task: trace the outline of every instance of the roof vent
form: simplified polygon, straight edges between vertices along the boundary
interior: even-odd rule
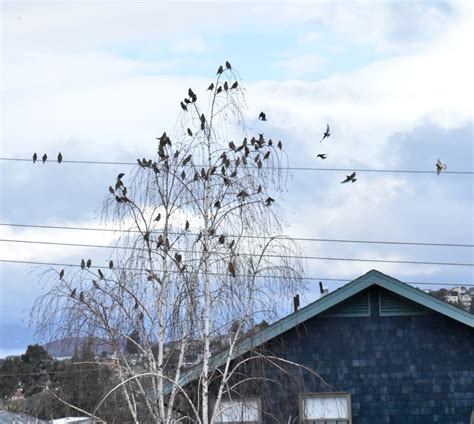
[[[385,290],[381,290],[379,293],[379,304],[380,316],[414,315],[421,315],[430,314],[431,311],[421,306],[414,302],[408,300],[395,294]]]

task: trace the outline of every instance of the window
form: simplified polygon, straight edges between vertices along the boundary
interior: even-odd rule
[[[256,398],[247,398],[243,399],[221,400],[216,416],[215,422],[216,424],[225,423],[238,424],[236,423],[260,424],[260,401]]]
[[[310,394],[304,394],[300,396],[300,411],[301,423],[308,424],[351,424],[351,403],[350,394],[346,393],[314,393]]]

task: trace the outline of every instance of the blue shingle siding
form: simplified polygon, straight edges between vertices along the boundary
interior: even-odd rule
[[[350,317],[316,316],[263,345],[262,350],[301,364],[316,371],[321,379],[304,370],[299,370],[283,364],[291,372],[287,375],[273,366],[257,367],[253,372],[275,380],[257,394],[262,396],[263,409],[274,413],[274,418],[264,415],[262,423],[288,422],[288,417],[299,418],[298,399],[299,393],[328,391],[347,392],[351,394],[353,424],[418,424],[438,422],[445,424],[466,424],[474,407],[474,329],[438,313],[393,316],[379,316],[379,299],[385,289],[374,286],[369,288],[371,314],[367,317]],[[249,388],[243,390],[250,394],[253,390]]]

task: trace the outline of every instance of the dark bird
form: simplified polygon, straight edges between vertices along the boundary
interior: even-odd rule
[[[185,225],[185,231],[188,231],[190,227],[190,224],[188,220],[186,220]]]
[[[191,103],[191,100],[190,100],[186,98],[185,97],[184,102],[186,105]]]
[[[37,153],[34,153],[32,159],[33,159],[33,163],[35,163],[37,159]]]
[[[249,197],[249,194],[244,190],[240,191],[237,195],[237,197],[243,200],[248,197]]]
[[[277,145],[277,146],[281,151],[283,144],[282,146],[282,142],[280,140]]]
[[[440,160],[441,159],[438,159],[436,165],[436,171],[438,176],[441,172],[446,170],[447,169],[447,165],[442,163]]]
[[[80,265],[81,269],[84,269],[86,264],[85,263],[84,259],[82,259]]]
[[[193,178],[193,181],[195,181],[199,180],[199,173],[196,171]]]
[[[93,284],[93,286],[96,290],[97,288],[98,290],[99,286],[95,280],[92,280]]]
[[[79,297],[80,302],[84,302],[84,294],[81,290]]]
[[[109,186],[109,191],[113,196],[115,193],[115,192],[112,186]]]
[[[257,194],[260,194],[262,191],[262,187],[263,186],[259,185],[257,190]]]
[[[268,206],[270,206],[274,201],[274,199],[270,197],[268,197],[265,201],[265,205]]]
[[[222,86],[219,86],[216,91],[216,95],[217,94],[221,93],[223,89]]]
[[[228,272],[234,277],[236,277],[236,272],[235,265],[231,262],[229,262],[228,268]]]
[[[264,112],[260,112],[258,119],[262,121],[266,121],[267,120],[266,118],[266,114]]]
[[[184,166],[191,160],[192,156],[192,154],[190,154],[183,160],[182,165]]]
[[[136,310],[139,308],[139,305],[137,300],[135,300],[135,303],[133,309]]]
[[[70,297],[75,298],[76,293],[76,289],[74,288],[71,292]]]
[[[224,70],[222,65],[220,66],[219,67],[216,74],[218,75],[222,74]]]
[[[184,169],[180,175],[181,179],[184,180],[186,176]]]
[[[156,248],[158,249],[159,248],[163,245],[164,241],[164,239],[162,235],[160,234],[157,240],[157,244]]]
[[[232,249],[235,244],[235,240],[232,240],[228,247],[230,248],[228,249]]]
[[[60,280],[62,280],[64,276],[64,269],[61,269],[60,273],[59,271],[59,276]]]
[[[175,259],[177,263],[180,263],[182,260],[182,255],[178,253],[175,253]]]
[[[117,177],[118,180],[121,180],[125,174],[126,173],[119,173]]]
[[[58,163],[60,164],[62,162],[63,158],[62,154],[59,152],[57,159]]]
[[[105,277],[103,273],[99,268],[98,271],[98,272],[100,279],[104,279]]]
[[[208,86],[207,90],[212,91],[214,89],[214,85],[212,82],[209,87]]]
[[[224,244],[225,240],[225,236],[224,235],[220,235],[218,241],[220,244]]]
[[[323,160],[326,159],[328,155],[326,154],[318,154],[317,157]]]
[[[181,107],[184,111],[188,111],[186,104],[182,102],[180,102]]]
[[[159,212],[157,216],[154,220],[156,222],[157,222],[161,219],[161,215]]]
[[[188,90],[188,94],[190,98],[195,98],[196,96],[196,95],[190,87]]]
[[[326,138],[327,138],[331,135],[330,133],[330,129],[328,124],[327,123],[327,127],[320,142],[321,142]]]
[[[205,129],[205,122],[201,122],[201,126],[200,127],[203,132]]]
[[[92,263],[91,259],[88,259],[86,264],[87,268],[90,268]]]
[[[196,240],[198,243],[202,238],[202,232],[200,232],[197,237]]]
[[[173,156],[175,159],[179,156],[180,153],[179,150],[176,150],[176,151]]]
[[[42,158],[43,165],[46,161],[47,159],[47,154],[45,153]]]
[[[224,87],[223,85],[225,91],[227,91],[229,88],[228,83],[226,80],[224,83]]]
[[[205,115],[202,113],[200,117],[200,121],[204,123],[206,120]]]
[[[231,150],[235,150],[236,148],[236,147],[235,143],[231,141],[230,143],[229,141],[229,147]]]
[[[123,202],[122,198],[117,195],[115,195],[115,201],[116,199],[117,203],[121,203]]]
[[[231,65],[227,60],[225,63],[226,69],[232,70],[230,69],[232,69]]]
[[[237,89],[238,85],[238,83],[239,82],[235,81],[230,88],[233,89]]]
[[[193,135],[193,134],[190,128],[188,128],[187,131],[188,135],[192,137]]]
[[[270,150],[264,155],[263,159],[265,160],[269,158],[271,151]]]
[[[113,267],[114,265],[112,260],[110,260],[109,263],[109,269],[113,269]]]
[[[214,207],[218,209],[221,207],[221,204],[219,200],[218,200],[214,203]]]
[[[356,174],[356,172],[354,172],[350,175],[347,175],[345,180],[344,180],[340,183],[346,183],[350,181],[351,182],[353,183],[358,180],[355,178]]]

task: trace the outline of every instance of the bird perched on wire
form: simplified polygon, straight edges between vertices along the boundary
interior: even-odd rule
[[[436,171],[438,176],[441,172],[446,170],[447,169],[447,165],[442,163],[440,160],[441,159],[438,159],[436,164]]]
[[[267,120],[266,118],[266,114],[264,112],[260,112],[258,119],[262,121],[266,121]]]
[[[354,177],[356,177],[356,172],[351,173],[353,174],[347,175],[345,180],[341,181],[341,183],[346,183],[350,181],[351,182],[353,183],[358,180]]]
[[[90,268],[92,263],[91,259],[88,259],[86,264],[87,268]]]
[[[62,154],[59,152],[57,159],[58,163],[60,164],[62,162],[63,158]]]
[[[323,134],[323,136],[320,142],[321,142],[326,138],[327,138],[331,135],[330,130],[330,128],[328,124],[327,125],[326,131]]]
[[[32,159],[33,159],[33,163],[35,163],[37,159],[37,153],[34,153]]]
[[[326,159],[328,155],[326,154],[318,154],[317,157],[323,160]]]
[[[80,265],[81,269],[84,269],[86,264],[85,263],[84,259],[82,259]]]
[[[47,160],[47,154],[45,153],[42,158],[43,165]]]

